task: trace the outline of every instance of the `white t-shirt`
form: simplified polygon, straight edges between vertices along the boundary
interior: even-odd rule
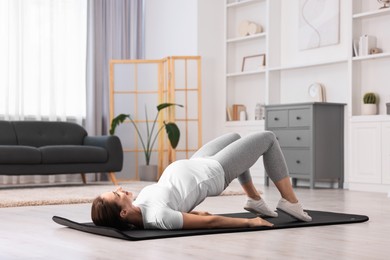
[[[158,183],[147,186],[140,192],[133,204],[141,209],[144,227],[146,229],[181,229],[183,225],[183,217],[181,212],[189,212],[203,201],[206,197],[219,195],[224,190],[224,172],[222,167],[218,161],[206,158],[196,158],[188,160],[178,160],[169,165],[165,170]]]

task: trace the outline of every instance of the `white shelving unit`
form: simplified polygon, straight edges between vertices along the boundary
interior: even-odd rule
[[[248,75],[261,74],[266,72],[266,70],[264,69],[260,70],[252,71],[245,72],[241,72],[231,73],[226,74],[226,76],[227,78],[232,77],[244,76]]]
[[[282,61],[282,54],[289,51],[283,49],[282,44],[283,39],[282,26],[287,26],[281,22],[282,9],[285,2],[281,0],[249,0],[245,1],[227,0],[225,14],[226,35],[225,40],[225,55],[226,68],[225,83],[226,109],[235,104],[243,104],[247,107],[248,120],[254,120],[254,113],[256,104],[274,104],[311,101],[307,93],[308,86],[314,82],[320,82],[326,85],[328,92],[328,102],[347,103],[348,97],[347,91],[348,81],[348,63],[349,59],[347,54],[341,57],[322,58],[318,60],[302,63]],[[257,54],[265,54],[265,67],[255,71],[241,71],[243,57]],[[238,25],[243,20],[250,20],[262,25],[263,32],[255,35],[242,37],[238,36]],[[341,97],[337,94],[341,87],[344,93]],[[260,127],[265,123],[257,122]]]
[[[390,23],[390,8],[380,9],[376,1],[352,0],[352,27],[351,29],[353,41],[364,34],[375,36],[377,40],[377,47],[382,49],[382,53],[363,56],[356,56],[351,58],[351,110],[350,127],[351,131],[350,138],[350,164],[351,172],[349,182],[350,189],[388,192],[390,189],[390,152],[388,143],[390,140],[390,117],[386,112],[386,103],[390,103],[390,92],[388,75],[390,64],[390,31],[388,27]],[[369,116],[361,115],[362,98],[366,92],[374,92],[379,96],[378,115],[371,115]]]
[[[352,116],[361,116],[361,102],[363,95],[367,92],[374,92],[378,94],[379,98],[379,114],[383,115],[386,114],[386,107],[385,103],[390,102],[390,90],[387,86],[386,74],[390,65],[390,32],[389,28],[390,14],[390,8],[379,9],[379,4],[374,1],[356,0],[352,2],[352,26],[351,31],[353,40],[357,40],[362,35],[368,35],[376,37],[377,43],[377,47],[381,49],[383,53],[352,57],[352,69],[351,74],[352,90],[353,94],[352,99]]]
[[[251,35],[243,37],[238,37],[229,39],[228,38],[226,42],[229,43],[244,41],[247,41],[253,39],[264,37],[266,37],[266,33],[258,33],[254,35]]]
[[[381,53],[377,54],[373,54],[364,56],[357,56],[352,58],[353,61],[366,60],[377,59],[384,58],[388,58],[390,57],[390,53]]]
[[[388,8],[384,9],[380,9],[369,11],[362,12],[356,13],[353,14],[353,19],[366,18],[379,16],[384,15],[389,15],[390,13],[390,9]],[[360,9],[362,3],[360,3],[356,5],[356,6],[360,5]],[[369,6],[368,8],[370,8]]]
[[[345,118],[345,171],[346,187],[357,189],[378,190],[378,186],[373,186],[363,181],[362,172],[355,174],[357,169],[372,169],[367,175],[375,175],[375,185],[379,185],[381,189],[390,190],[390,172],[390,162],[390,149],[386,149],[380,145],[385,140],[390,140],[390,116],[386,115],[386,103],[390,102],[389,72],[390,64],[390,8],[380,9],[380,4],[376,1],[358,0],[340,1],[340,40],[337,46],[326,47],[301,52],[297,50],[298,26],[297,17],[293,14],[298,12],[297,1],[271,0],[226,0],[225,17],[226,32],[225,36],[225,61],[226,65],[225,86],[226,108],[234,104],[244,104],[247,109],[249,121],[239,121],[233,122],[226,120],[226,131],[247,132],[264,129],[264,120],[254,121],[254,111],[256,103],[271,104],[297,103],[310,101],[307,87],[315,81],[325,85],[327,102],[346,103]],[[353,57],[353,41],[365,34],[375,36],[377,40],[377,47],[382,49],[382,53]],[[375,92],[379,97],[378,116],[361,116],[362,98],[366,92]],[[240,70],[243,57],[263,53],[266,58],[266,66],[260,70],[244,72]],[[264,29],[262,33],[251,36],[239,37],[238,32],[239,22],[244,19],[251,20],[262,25]],[[373,149],[379,151],[380,161],[370,161],[370,157],[362,158]],[[359,143],[358,138],[380,138],[379,141],[373,140]],[[368,160],[367,165],[356,168],[357,162],[362,163]],[[373,148],[364,145],[378,144]],[[356,151],[363,151],[367,150],[363,153],[357,155]],[[371,167],[379,162],[381,166]]]
[[[318,66],[326,65],[330,65],[339,63],[343,63],[347,62],[347,59],[343,59],[345,58],[341,59],[331,60],[315,62],[300,64],[294,64],[277,67],[275,67],[269,68],[269,71],[279,71],[286,70],[301,69],[313,67]]]
[[[226,0],[225,21],[226,31],[225,35],[226,69],[225,80],[226,112],[229,107],[232,109],[233,104],[240,104],[245,105],[247,113],[247,121],[243,122],[231,121],[226,116],[227,125],[230,126],[234,125],[238,127],[241,126],[245,127],[249,125],[254,126],[263,127],[263,120],[254,121],[254,111],[257,103],[265,104],[266,100],[266,95],[267,53],[268,23],[267,18],[268,0],[248,0],[244,1]],[[265,60],[266,66],[247,70],[243,70],[243,61],[246,56],[265,54]],[[242,36],[239,33],[239,24],[244,21],[249,21],[261,26],[263,30],[260,32],[252,35]]]

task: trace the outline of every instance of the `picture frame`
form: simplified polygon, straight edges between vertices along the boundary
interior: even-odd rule
[[[258,54],[256,55],[252,55],[243,57],[241,72],[250,71],[256,71],[262,69],[266,64],[265,54]]]
[[[315,1],[299,0],[299,13],[298,40],[299,38],[298,46],[300,51],[318,48],[330,45],[334,45],[340,43],[340,0],[329,0]]]

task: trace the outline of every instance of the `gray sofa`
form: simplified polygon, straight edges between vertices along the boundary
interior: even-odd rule
[[[82,175],[82,179],[85,184],[85,173],[104,172],[108,172],[111,180],[114,184],[117,184],[114,172],[122,170],[123,162],[123,152],[120,140],[115,136],[88,136],[86,130],[82,127],[74,123],[64,122],[30,121],[0,121],[0,175],[44,175],[77,173]]]

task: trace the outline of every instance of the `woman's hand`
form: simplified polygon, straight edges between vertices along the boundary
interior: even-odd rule
[[[257,217],[255,218],[249,219],[249,223],[250,227],[258,227],[265,226],[272,227],[274,224],[271,223],[266,220],[259,217]]]

